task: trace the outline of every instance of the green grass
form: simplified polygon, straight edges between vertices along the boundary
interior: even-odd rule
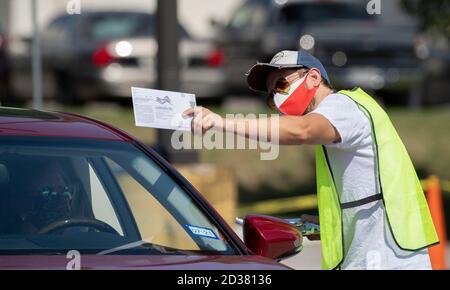
[[[433,174],[445,179],[450,179],[450,107],[438,109],[432,109],[420,111],[393,110],[388,112],[404,143],[419,174],[423,176]]]
[[[202,150],[200,154],[200,161],[226,166],[232,168],[236,175],[238,180],[240,199],[243,202],[259,199],[284,197],[293,195],[314,193],[315,187],[314,147],[310,146],[281,146],[278,159],[271,161],[260,161],[260,150]],[[411,111],[404,109],[396,109],[387,111],[405,144],[420,176],[425,177],[430,174],[434,174],[444,179],[450,179],[450,108],[437,108],[420,111]],[[62,110],[80,113],[107,122],[124,130],[150,144],[155,141],[156,131],[152,129],[135,127],[132,109],[118,106],[105,105],[101,104],[85,108],[75,107],[67,107]],[[258,113],[260,108],[240,109],[240,113]],[[223,114],[223,110],[216,110]]]

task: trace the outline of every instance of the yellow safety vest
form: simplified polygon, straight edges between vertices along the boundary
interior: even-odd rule
[[[371,121],[374,141],[376,149],[376,159],[378,166],[378,176],[381,192],[373,196],[357,201],[341,205],[334,181],[325,146],[318,145],[316,149],[316,165],[318,204],[321,230],[322,252],[322,269],[338,269],[344,259],[343,246],[342,217],[341,212],[344,208],[359,206],[379,199],[383,201],[389,225],[395,241],[399,248],[410,251],[417,251],[423,249],[439,242],[437,235],[421,185],[409,156],[400,138],[385,111],[379,106],[375,100],[360,88],[349,91],[345,90],[338,92],[350,97],[358,106],[362,110],[366,112]]]

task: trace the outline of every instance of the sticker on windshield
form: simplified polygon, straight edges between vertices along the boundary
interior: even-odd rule
[[[218,236],[216,235],[212,229],[190,225],[186,225],[188,229],[192,234],[196,236],[208,238],[215,239],[219,240]]]

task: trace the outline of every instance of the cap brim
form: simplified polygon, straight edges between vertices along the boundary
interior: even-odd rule
[[[267,92],[267,78],[269,74],[273,71],[280,69],[293,68],[300,68],[304,66],[300,65],[277,65],[266,63],[257,63],[246,73],[247,77],[247,81],[249,88],[255,91],[260,92]]]

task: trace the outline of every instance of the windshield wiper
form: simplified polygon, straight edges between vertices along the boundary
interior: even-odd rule
[[[142,240],[130,243],[117,247],[99,252],[97,255],[107,255],[132,249],[140,248],[148,250],[155,250],[160,254],[172,254],[177,253],[185,255],[189,253],[189,251],[185,251],[173,248],[170,248],[158,245]]]

